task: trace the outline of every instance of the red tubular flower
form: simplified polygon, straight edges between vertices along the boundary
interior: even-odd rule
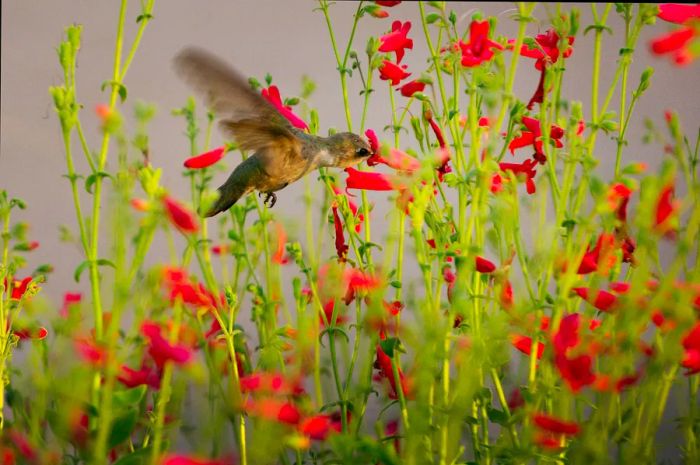
[[[685,64],[689,53],[686,46],[691,42],[695,35],[694,27],[689,26],[681,28],[660,36],[653,40],[650,44],[651,51],[657,55],[672,54],[677,64]]]
[[[225,148],[226,147],[222,146],[209,151],[194,157],[188,158],[184,163],[184,167],[192,169],[201,169],[209,167],[216,163],[223,158],[225,152]]]
[[[391,86],[395,86],[399,84],[400,81],[411,75],[412,74],[405,71],[407,65],[402,65],[400,66],[391,62],[385,59],[380,67],[379,66],[380,78],[382,80],[391,80]]]
[[[125,386],[129,388],[145,385],[157,390],[160,388],[160,377],[157,370],[153,367],[148,366],[144,362],[139,370],[132,369],[126,365],[122,365],[117,380]]]
[[[586,287],[577,287],[572,290],[589,303],[599,310],[607,312],[613,311],[617,301],[617,296],[605,290],[598,290],[594,296],[590,294],[590,289]]]
[[[614,254],[615,244],[615,239],[614,235],[602,232],[599,236],[595,247],[591,250],[589,246],[581,261],[577,273],[582,275],[590,273],[594,271],[598,271],[602,274],[607,274],[611,268],[615,265],[616,258]]]
[[[298,428],[301,433],[312,439],[319,440],[325,440],[329,434],[340,431],[340,424],[334,420],[330,415],[321,414],[303,419],[299,424]]]
[[[533,158],[541,164],[546,163],[546,157],[543,151],[542,134],[541,126],[539,120],[530,117],[524,116],[521,121],[527,130],[521,131],[521,135],[513,139],[509,145],[509,149],[513,155],[516,149],[531,145],[535,151]],[[550,129],[550,138],[558,149],[564,146],[561,140],[564,134],[563,129],[556,125],[552,125]]]
[[[553,416],[541,413],[533,415],[533,423],[539,428],[550,433],[561,434],[568,436],[573,436],[579,433],[580,429],[577,423],[565,421]]]
[[[338,208],[335,202],[332,206],[333,215],[334,217],[335,239],[335,246],[339,262],[345,262],[347,258],[347,255],[349,248],[345,241],[344,235],[343,228],[338,212]]]
[[[82,293],[76,293],[66,292],[64,295],[63,304],[59,312],[61,317],[68,317],[70,309],[72,306],[80,304],[82,297]]]
[[[270,103],[295,127],[299,129],[308,131],[309,129],[308,125],[292,111],[291,107],[283,105],[279,90],[276,85],[271,85],[269,88],[260,90],[263,97]]]
[[[496,270],[496,265],[492,262],[478,255],[475,260],[476,264],[476,270],[481,273],[491,273]]]
[[[511,344],[519,351],[529,356],[532,350],[532,338],[525,336],[514,334],[510,336]],[[542,357],[545,347],[543,342],[537,342],[537,352],[536,356],[538,360]]]
[[[44,339],[48,334],[48,330],[42,326],[37,328],[27,328],[17,329],[13,330],[13,334],[21,340],[31,339],[40,340]]]
[[[432,117],[431,116],[428,120],[429,124],[434,132],[440,148],[445,149],[446,149],[446,143],[442,131],[438,125]]]
[[[673,184],[669,184],[662,189],[658,198],[655,211],[656,211],[654,227],[657,231],[663,234],[670,231],[674,228],[672,224],[675,215],[678,209],[678,203],[673,201],[674,192],[674,188]]]
[[[379,191],[384,191],[395,190],[396,188],[388,176],[381,173],[363,172],[357,170],[349,167],[345,169],[349,176],[346,181],[346,189],[355,189]]]
[[[685,375],[688,376],[700,373],[700,322],[697,322],[686,334],[681,341],[684,349],[684,357],[681,364],[687,370]]]
[[[20,281],[13,280],[12,290],[9,297],[13,300],[19,300],[23,297],[26,292],[29,285],[33,279],[31,276],[27,276]],[[7,289],[7,283],[6,286]]]
[[[170,220],[178,229],[184,233],[193,233],[197,232],[199,228],[198,223],[193,213],[188,210],[185,206],[171,197],[167,195],[163,197],[163,202],[168,216]]]
[[[609,207],[614,210],[618,219],[623,222],[626,222],[627,218],[627,206],[631,196],[632,190],[624,184],[620,183],[614,183],[608,191],[607,199]]]
[[[378,138],[374,130],[372,129],[367,129],[365,132],[365,136],[366,136],[369,142],[370,148],[374,155],[377,151],[379,147],[379,143]]]
[[[560,374],[571,390],[575,393],[579,392],[584,387],[592,384],[596,381],[596,377],[592,370],[593,361],[591,356],[585,354],[572,358],[558,353],[555,357],[555,364]]]
[[[525,177],[526,185],[528,194],[532,194],[536,192],[536,187],[534,183],[534,178],[536,174],[535,168],[537,163],[534,159],[529,159],[521,163],[507,163],[503,162],[499,163],[499,167],[503,172],[507,171],[511,171],[519,178]],[[499,189],[497,185],[495,189]]]
[[[402,24],[399,20],[392,23],[392,32],[391,32],[380,37],[380,45],[378,50],[381,52],[396,52],[396,63],[399,64],[403,57],[406,49],[413,49],[413,41],[406,37],[411,27],[410,20]]]
[[[558,330],[553,337],[553,345],[556,353],[566,354],[567,350],[578,345],[579,341],[579,337],[578,333],[580,325],[580,315],[577,313],[573,313],[562,318]]]
[[[413,80],[406,83],[398,88],[402,96],[406,97],[410,97],[417,92],[423,92],[425,88],[426,84],[417,80]]]
[[[659,5],[659,13],[657,17],[665,21],[677,24],[682,24],[693,18],[700,18],[700,4],[695,5],[670,3],[668,4],[663,4]]]
[[[493,48],[503,50],[504,47],[500,44],[489,39],[488,37],[490,25],[488,21],[472,21],[470,25],[470,37],[468,43],[459,42],[462,54],[461,64],[466,67],[474,67],[479,65],[484,62],[491,60],[494,55]]]
[[[180,455],[170,455],[165,458],[159,465],[228,465],[232,462],[224,460],[212,460],[199,458],[190,456]]]
[[[375,0],[374,3],[381,6],[388,7],[392,7],[397,5],[401,3],[401,1],[399,0]]]
[[[298,409],[294,404],[277,400],[272,398],[266,398],[255,401],[251,399],[245,404],[245,409],[249,414],[261,417],[265,419],[282,423],[293,425],[298,424],[301,418],[301,414]]]
[[[148,321],[141,324],[141,332],[149,341],[149,347],[148,352],[151,356],[159,369],[163,368],[166,362],[171,361],[178,365],[186,364],[191,358],[191,353],[189,349],[181,345],[172,345],[161,335],[162,329],[158,324]]]
[[[278,222],[276,223],[277,241],[277,247],[275,252],[271,258],[273,262],[281,265],[288,263],[289,259],[285,254],[285,245],[287,240],[287,236],[282,224]]]
[[[136,210],[141,212],[145,212],[149,211],[150,207],[150,203],[147,201],[143,199],[137,198],[135,198],[130,200],[130,205]]]
[[[94,341],[93,339],[85,337],[79,337],[74,340],[75,348],[81,358],[90,365],[96,366],[100,366],[107,360],[107,353],[106,349]]]
[[[393,148],[389,148],[389,157],[385,158],[377,154],[373,155],[367,159],[367,163],[370,167],[380,163],[388,166],[396,170],[401,171],[413,172],[420,168],[420,161],[413,157],[398,149]]]
[[[385,353],[379,344],[377,344],[376,353],[376,361],[375,359],[374,367],[380,371],[380,376],[389,380],[391,390],[388,396],[392,399],[398,399],[397,385],[393,370],[391,358]],[[400,367],[399,367],[398,372],[402,390],[404,397],[408,398],[410,394],[409,384],[408,380],[404,375]]]

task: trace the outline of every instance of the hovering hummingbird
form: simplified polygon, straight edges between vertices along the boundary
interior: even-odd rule
[[[328,137],[320,137],[309,134],[292,126],[282,114],[253,89],[245,78],[218,57],[199,49],[185,49],[176,56],[174,61],[176,70],[181,77],[206,99],[207,103],[221,120],[219,124],[222,131],[236,141],[240,149],[255,151],[252,155],[237,166],[223,185],[218,188],[220,195],[216,203],[204,216],[210,217],[227,210],[243,196],[255,190],[266,196],[264,201],[271,208],[276,202],[275,191],[282,189],[311,171],[320,167],[347,167],[357,164],[372,154],[370,145],[358,135],[348,132],[338,133]]]

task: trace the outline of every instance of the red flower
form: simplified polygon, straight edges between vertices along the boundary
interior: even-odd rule
[[[446,143],[442,131],[438,125],[435,121],[432,117],[427,118],[429,124],[434,132],[440,148],[445,149],[446,149]]]
[[[381,173],[363,172],[349,167],[345,169],[349,176],[346,181],[346,189],[357,189],[379,191],[387,191],[396,189],[396,188],[388,176]]]
[[[226,244],[222,244],[220,245],[216,245],[211,247],[211,252],[215,255],[219,256],[228,254],[230,251],[230,246]]]
[[[191,353],[189,349],[181,345],[172,345],[161,335],[162,329],[158,324],[148,321],[141,324],[141,332],[149,341],[149,347],[148,352],[151,356],[159,369],[163,368],[166,362],[171,361],[176,364],[181,365],[189,361],[191,357]]]
[[[48,334],[48,330],[43,327],[40,327],[32,329],[28,328],[17,329],[13,330],[13,334],[21,340],[31,339],[40,340],[44,339]]]
[[[366,136],[369,142],[370,148],[374,155],[377,151],[379,147],[379,143],[378,138],[374,130],[372,129],[367,129],[365,132],[365,136]]]
[[[289,260],[287,256],[285,256],[285,245],[287,238],[286,233],[281,223],[276,223],[277,239],[277,246],[276,250],[271,259],[274,263],[281,264],[286,264]]]
[[[592,371],[592,365],[593,361],[590,355],[582,355],[572,358],[558,353],[555,357],[555,364],[560,374],[572,391],[576,393],[583,387],[593,384],[596,380],[596,376]]]
[[[466,67],[475,67],[486,61],[490,61],[494,54],[492,47],[502,51],[504,47],[500,44],[489,39],[488,37],[490,25],[488,21],[472,21],[470,25],[470,37],[468,43],[459,42],[462,54],[461,64]]]
[[[90,338],[81,337],[75,339],[74,344],[77,351],[81,358],[86,362],[94,366],[100,366],[106,361],[107,355],[106,349]]]
[[[662,234],[674,230],[673,221],[678,209],[678,203],[673,201],[674,192],[674,188],[673,184],[669,184],[662,189],[658,198],[655,211],[656,211],[654,228]]]
[[[380,376],[389,380],[391,391],[388,396],[392,399],[398,399],[397,385],[392,365],[392,360],[383,350],[379,344],[377,344],[376,351],[376,359],[374,365],[380,372]],[[405,377],[400,367],[399,367],[398,372],[402,391],[405,398],[410,396],[409,381]]]
[[[417,92],[423,92],[425,88],[426,84],[417,80],[407,82],[398,89],[403,97],[410,97]]]
[[[521,135],[513,139],[509,145],[509,149],[513,155],[516,149],[531,145],[535,151],[533,158],[541,164],[544,164],[546,157],[543,151],[542,134],[540,121],[531,117],[523,116],[521,121],[527,130],[521,131]],[[560,140],[564,134],[563,129],[556,125],[552,125],[550,129],[550,138],[558,149],[564,146]]]
[[[348,245],[345,242],[343,227],[338,212],[338,208],[335,202],[332,206],[333,215],[334,217],[335,239],[335,246],[339,262],[345,262],[347,258],[347,254],[349,249]]]
[[[525,336],[514,334],[510,337],[512,345],[519,351],[529,356],[531,354],[532,346],[532,338]],[[536,356],[539,361],[544,353],[545,344],[541,342],[537,342],[537,352]]]
[[[571,436],[577,435],[579,433],[580,429],[577,423],[565,421],[550,415],[540,413],[533,416],[533,421],[536,426],[546,432]]]
[[[212,459],[212,460],[207,459],[203,459],[194,457],[181,455],[170,455],[163,460],[159,465],[230,465],[230,461]]]
[[[696,35],[693,26],[686,26],[655,38],[650,44],[651,50],[654,54],[658,55],[671,54],[676,64],[681,65],[687,64],[692,60],[693,56],[687,47]]]
[[[686,334],[681,341],[684,349],[684,358],[681,365],[688,370],[685,374],[687,376],[700,373],[700,322],[697,322]]]
[[[381,52],[396,52],[396,61],[398,65],[403,57],[406,49],[413,49],[413,40],[406,38],[411,26],[410,20],[402,24],[399,20],[392,23],[392,32],[391,32],[380,37],[380,45],[378,50]]]
[[[512,171],[518,178],[525,177],[527,193],[531,194],[535,193],[536,189],[534,182],[534,178],[536,174],[535,168],[537,164],[536,160],[529,159],[521,163],[507,163],[503,162],[499,163],[499,167],[503,172],[508,171]],[[495,178],[492,181],[492,192],[495,188],[497,192],[499,189],[499,183],[494,184]],[[502,180],[499,174],[498,179]]]
[[[74,293],[66,292],[64,295],[63,305],[62,306],[59,313],[61,317],[68,317],[70,308],[72,308],[72,306],[80,304],[82,297],[82,293]]]
[[[12,280],[13,285],[12,286],[12,290],[9,297],[13,300],[21,300],[26,292],[29,285],[32,281],[33,278],[31,276],[27,276],[20,281]],[[6,286],[7,289],[7,283]]]
[[[413,157],[398,149],[393,148],[389,148],[389,157],[385,158],[376,153],[367,159],[367,163],[370,167],[380,163],[384,164],[396,170],[412,172],[420,168],[420,161]]]
[[[688,20],[694,18],[700,18],[700,4],[696,5],[678,4],[671,3],[667,4],[658,5],[660,10],[657,17],[665,21],[678,24],[683,24]]]
[[[143,362],[141,368],[137,370],[132,369],[126,365],[122,365],[117,380],[127,387],[131,388],[143,385],[149,386],[156,390],[160,388],[160,377],[157,370],[153,367],[151,367],[144,363]]]
[[[375,0],[375,4],[382,6],[388,7],[392,7],[397,5],[401,3],[401,1],[399,0]]]
[[[579,342],[579,337],[578,333],[580,325],[580,316],[577,312],[563,317],[560,323],[558,331],[553,335],[553,345],[556,353],[560,353],[565,354],[568,349],[577,346]]]
[[[141,212],[145,212],[149,211],[150,207],[150,203],[147,201],[139,198],[135,198],[130,200],[130,205],[136,210]]]
[[[340,432],[341,425],[328,415],[321,414],[306,418],[299,423],[299,431],[312,439],[319,440],[325,440],[328,436],[330,434],[334,432]]]
[[[496,270],[496,265],[492,262],[478,255],[475,260],[476,264],[476,270],[481,273],[491,273]]]
[[[344,298],[346,305],[353,301],[357,292],[366,293],[379,288],[382,283],[380,279],[373,275],[354,268],[346,268],[343,272],[342,280],[347,290],[346,295]]]
[[[302,119],[293,113],[291,107],[283,105],[279,90],[276,85],[271,85],[269,88],[261,90],[262,96],[277,109],[279,113],[289,121],[294,127],[308,131],[309,127]]]
[[[624,184],[620,183],[615,183],[609,188],[607,196],[607,200],[611,210],[614,210],[618,219],[624,223],[627,219],[627,207],[632,191],[631,189]]]
[[[263,392],[272,393],[280,395],[291,395],[304,391],[298,383],[288,381],[281,373],[265,372],[257,372],[240,378],[240,384],[242,392]]]
[[[573,291],[596,308],[602,311],[611,312],[614,308],[617,302],[617,297],[609,292],[604,290],[598,290],[594,297],[590,293],[590,289],[586,287],[575,287]]]
[[[266,398],[256,401],[250,400],[245,404],[245,409],[249,414],[261,417],[268,420],[275,421],[288,424],[295,425],[301,420],[301,415],[297,407],[289,402],[285,402],[270,398]]]
[[[193,157],[189,158],[184,162],[184,167],[192,169],[201,169],[209,167],[216,163],[224,157],[225,151],[225,147],[223,146]]]
[[[614,254],[615,244],[615,238],[613,234],[601,233],[599,236],[595,246],[592,251],[589,246],[581,261],[577,273],[580,274],[587,274],[597,270],[603,275],[608,273],[615,264],[616,259]]]
[[[382,64],[379,68],[381,80],[391,80],[391,86],[395,86],[399,84],[400,81],[411,75],[412,74],[405,71],[406,65],[399,66],[385,59]]]
[[[171,222],[184,233],[194,233],[198,231],[199,227],[196,219],[193,213],[189,211],[186,207],[171,197],[166,195],[163,199],[167,214]]]

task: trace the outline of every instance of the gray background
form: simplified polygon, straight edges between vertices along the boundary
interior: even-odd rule
[[[2,1],[2,136],[0,148],[0,186],[28,203],[28,210],[15,214],[15,219],[30,222],[30,239],[41,241],[41,247],[29,255],[31,265],[50,262],[56,269],[43,291],[58,304],[63,291],[87,289],[85,280],[79,285],[72,281],[72,272],[83,256],[76,247],[59,242],[58,226],[64,224],[74,225],[74,213],[68,181],[60,175],[67,172],[58,123],[47,88],[61,83],[62,77],[55,51],[67,24],[84,24],[82,47],[78,62],[78,100],[84,104],[83,122],[90,146],[97,147],[100,137],[93,109],[108,99],[107,91],[100,92],[100,84],[111,76],[114,41],[119,2],[85,0],[39,1]],[[302,74],[310,75],[319,85],[309,104],[318,109],[323,132],[331,127],[346,128],[335,62],[322,13],[311,11],[318,5],[310,1],[209,1],[163,0],[156,2],[155,11],[125,82],[130,95],[121,112],[130,117],[137,98],[157,104],[159,111],[150,129],[152,163],[164,169],[162,184],[178,197],[189,198],[189,182],[180,176],[182,163],[189,153],[182,119],[170,115],[171,109],[182,106],[190,92],[172,73],[171,58],[186,45],[204,46],[235,64],[243,73],[261,78],[269,71],[284,96],[298,93]],[[677,109],[688,132],[692,134],[697,124],[699,102],[697,97],[698,63],[680,69],[648,53],[649,39],[671,28],[662,21],[643,32],[630,74],[630,87],[636,86],[641,71],[650,64],[656,68],[651,88],[639,104],[630,131],[630,144],[625,161],[643,160],[656,167],[663,156],[661,147],[640,145],[642,114],[661,124],[665,108]],[[356,48],[362,58],[367,37],[387,31],[393,19],[412,20],[415,48],[403,58],[415,78],[426,65],[427,56],[417,5],[405,3],[389,10],[391,17],[383,20],[367,17],[360,21]],[[592,36],[578,37],[572,57],[568,61],[563,96],[584,101],[584,112],[590,100]],[[479,7],[487,15],[499,15],[498,33],[514,38],[517,24],[508,17],[514,6],[508,3],[451,3],[460,19],[460,30],[466,29],[471,14]],[[614,73],[616,56],[622,42],[622,23],[613,10],[609,22],[617,35],[605,37],[600,89],[603,96]],[[385,82],[377,81],[367,124],[382,135],[380,129],[391,122]],[[301,211],[302,182],[283,190],[274,213],[293,222]],[[538,77],[531,59],[521,59],[514,93],[526,102],[534,91]],[[355,4],[342,2],[330,7],[340,48],[345,45]],[[598,143],[599,173],[608,180],[614,161],[613,143],[603,135]],[[554,5],[540,4],[534,13],[543,22],[528,26],[528,36],[546,30]],[[125,50],[130,46],[136,29],[135,17],[140,13],[140,2],[131,1],[127,14]],[[354,124],[358,127],[361,105],[358,78],[350,82]],[[591,23],[590,5],[582,4],[581,30]],[[152,251],[151,260],[165,259],[165,245],[157,242]],[[75,155],[79,172],[86,173],[87,167],[76,144]],[[374,221],[381,230],[383,203],[378,203]],[[218,185],[227,175],[220,172],[214,181]],[[214,134],[214,144],[221,143],[221,135]],[[617,110],[617,95],[610,109]],[[406,100],[398,95],[398,106]],[[236,160],[228,158],[229,167]],[[84,212],[89,205],[85,197]]]

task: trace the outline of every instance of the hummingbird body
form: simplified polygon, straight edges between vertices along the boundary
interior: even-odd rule
[[[201,50],[187,49],[179,54],[175,60],[176,69],[185,80],[206,97],[209,105],[221,117],[220,126],[224,133],[233,137],[241,150],[253,151],[253,154],[236,167],[224,184],[219,187],[220,196],[216,203],[204,216],[213,216],[228,209],[241,197],[255,190],[266,194],[273,206],[276,198],[274,193],[319,167],[347,167],[358,163],[372,154],[369,144],[358,135],[345,132],[326,137],[311,135],[294,127],[270,104],[249,86],[249,82],[219,59]]]

